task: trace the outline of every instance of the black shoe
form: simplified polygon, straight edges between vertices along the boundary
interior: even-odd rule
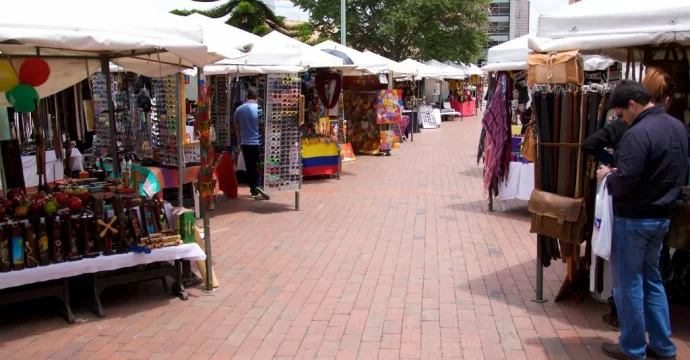
[[[612,358],[622,360],[638,360],[622,352],[618,344],[609,344],[605,343],[601,345],[602,352],[606,355]]]
[[[658,360],[676,360],[676,356],[662,356],[657,353],[651,349],[648,344],[646,351],[646,356],[651,359]]]

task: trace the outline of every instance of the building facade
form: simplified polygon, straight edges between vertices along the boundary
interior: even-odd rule
[[[488,22],[488,31],[491,41],[484,50],[483,56],[480,60],[480,66],[484,64],[488,48],[492,47],[512,39],[528,34],[529,32],[530,0],[491,0],[489,8]]]

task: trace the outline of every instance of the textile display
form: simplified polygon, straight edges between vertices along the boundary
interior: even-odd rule
[[[401,122],[402,112],[402,90],[379,90],[377,94],[376,107],[377,114],[376,123],[379,124],[393,124]]]
[[[357,153],[376,155],[380,152],[380,139],[376,122],[377,113],[376,110],[376,95],[367,93],[346,93],[344,98],[345,102],[345,118],[348,119],[348,125],[352,124],[352,127],[348,126],[348,138],[350,139],[354,152]]]
[[[355,156],[354,152],[352,148],[352,144],[350,143],[346,143],[342,145],[341,150],[341,160],[342,162],[351,161],[355,161]]]
[[[338,170],[338,150],[337,143],[333,142],[312,141],[304,140],[302,142],[302,176],[313,176],[337,174]]]
[[[506,152],[506,148],[511,144],[509,140],[511,129],[509,110],[507,104],[507,94],[508,82],[506,73],[501,73],[493,98],[487,109],[481,125],[487,130],[484,144],[484,191],[488,192],[491,188],[494,194],[498,192],[498,183],[504,178],[506,170],[504,166]]]

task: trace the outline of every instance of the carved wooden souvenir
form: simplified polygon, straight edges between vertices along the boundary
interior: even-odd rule
[[[39,262],[40,266],[46,266],[50,264],[50,257],[49,246],[48,231],[46,223],[44,218],[40,218],[38,226],[37,241],[39,257]]]
[[[84,244],[84,257],[89,258],[94,258],[100,255],[98,251],[98,238],[96,221],[94,216],[90,214],[85,214],[82,218],[84,237],[83,236]]]
[[[102,197],[98,196],[98,197],[94,196],[93,199],[91,209],[94,215],[94,221],[96,221],[96,226],[95,224],[94,232],[96,235],[96,247],[97,251],[105,251],[104,244],[101,238],[98,234],[101,230],[97,222],[99,220],[104,218],[104,201]]]
[[[29,268],[34,268],[38,266],[38,250],[36,242],[36,236],[34,226],[30,223],[25,223],[25,236],[24,238],[26,267]]]
[[[155,204],[154,208],[154,212],[156,215],[157,221],[159,226],[160,232],[163,232],[169,230],[170,228],[163,203],[156,201]]]
[[[67,256],[67,261],[75,261],[80,260],[83,258],[80,247],[80,242],[81,244],[83,240],[83,236],[84,232],[80,217],[76,215],[69,216],[68,229],[68,237],[69,241],[68,244],[69,250]]]
[[[99,226],[99,237],[104,244],[104,248],[103,255],[107,256],[117,254],[113,249],[113,240],[118,232],[118,230],[114,227],[117,221],[117,216],[113,216],[107,223],[101,219],[96,219]]]
[[[65,261],[64,256],[64,244],[62,240],[62,235],[61,222],[59,218],[54,218],[52,222],[52,251],[51,258],[52,262],[57,263],[61,263]]]
[[[147,235],[158,233],[157,224],[154,208],[150,205],[146,205],[142,207],[144,214],[144,221]]]
[[[141,239],[138,245],[143,248],[154,249],[166,247],[171,246],[175,246],[183,244],[183,242],[180,235],[170,233],[169,231],[165,233],[160,233],[154,234],[149,237],[145,237]]]
[[[25,249],[23,233],[23,229],[20,225],[14,224],[12,230],[11,248],[12,256],[12,260],[13,270],[20,270],[24,269],[25,265],[25,260],[24,253]]]
[[[127,237],[128,235],[126,231],[127,225],[127,219],[124,214],[123,199],[121,195],[116,195],[113,199],[113,207],[117,220],[115,224],[117,228],[117,253],[124,253],[129,252],[129,246]]]
[[[11,262],[10,247],[11,229],[8,225],[4,225],[0,231],[0,272],[10,272],[12,260]]]
[[[139,220],[136,209],[129,209],[127,215],[132,232],[131,234],[135,243],[137,243],[143,235],[140,225]]]

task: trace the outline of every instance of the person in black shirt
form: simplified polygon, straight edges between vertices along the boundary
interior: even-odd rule
[[[615,359],[675,359],[677,349],[670,337],[671,333],[668,303],[658,267],[662,243],[669,229],[671,211],[674,203],[686,181],[687,172],[688,138],[684,124],[666,113],[663,105],[654,105],[648,90],[638,82],[623,80],[611,94],[610,103],[619,116],[629,127],[622,137],[615,154],[616,169],[601,165],[596,177],[601,180],[608,176],[607,187],[613,198],[613,209],[614,217],[611,250],[611,270],[613,289],[621,331],[618,344],[602,344],[603,353]],[[649,334],[649,347],[645,329]]]

